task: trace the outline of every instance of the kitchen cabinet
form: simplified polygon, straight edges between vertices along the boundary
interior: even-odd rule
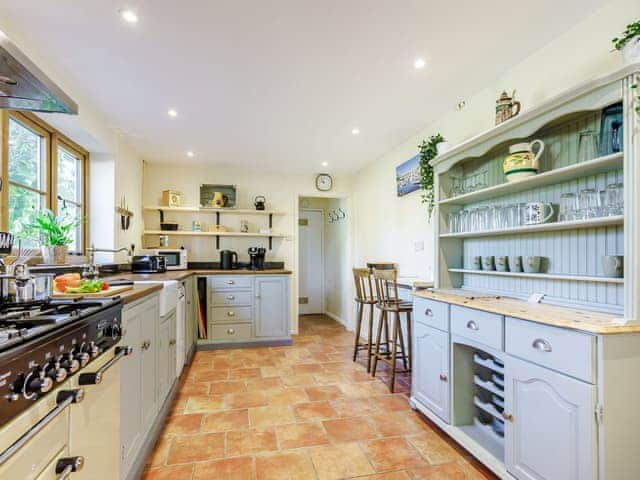
[[[158,376],[158,391],[160,404],[167,395],[173,384],[176,377],[176,312],[175,310],[160,319],[158,342]]]
[[[120,441],[121,445],[121,477],[125,479],[144,441],[145,436],[153,422],[157,413],[156,370],[155,345],[157,324],[159,320],[159,300],[158,295],[154,295],[141,301],[125,307],[122,314],[123,332],[122,345],[127,345],[133,348],[132,353],[121,366],[120,403],[123,407],[120,411],[121,427]]]
[[[280,276],[257,276],[255,279],[254,292],[255,290],[255,337],[285,337],[289,335],[289,305],[287,300],[288,296],[288,278]]]
[[[510,420],[505,421],[505,462],[508,471],[520,480],[587,480],[596,478],[595,455],[596,424],[594,415],[596,399],[595,386],[517,359],[510,358],[505,369],[505,413]]]
[[[185,363],[188,358],[190,352],[196,341],[198,314],[197,291],[196,293],[197,279],[195,276],[191,276],[183,282],[185,290]]]
[[[412,379],[413,395],[421,402],[446,422],[449,422],[449,334],[425,325],[420,322],[415,322],[413,338],[414,352]]]

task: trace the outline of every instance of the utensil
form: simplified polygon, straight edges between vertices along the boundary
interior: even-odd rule
[[[511,182],[517,181],[530,176],[536,175],[539,170],[539,160],[544,150],[545,146],[543,141],[536,139],[529,143],[520,143],[509,146],[509,155],[504,159],[503,166],[503,171],[508,181]],[[534,154],[533,147],[538,145],[538,151]]]
[[[602,204],[603,215],[623,215],[624,196],[623,183],[608,184],[605,191],[604,203]]]
[[[490,271],[496,270],[495,269],[495,257],[493,256],[483,256],[482,259],[482,264],[483,270]]]
[[[475,270],[481,270],[482,268],[482,257],[480,256],[473,256],[471,261],[472,267]]]
[[[508,257],[506,256],[497,256],[495,260],[496,270],[501,272],[505,272],[509,271],[508,261]]]
[[[526,204],[524,211],[524,223],[527,225],[543,224],[550,220],[554,214],[555,210],[552,204],[543,202],[530,202]],[[545,212],[548,208],[548,213]]]
[[[568,193],[563,193],[560,198],[559,210],[558,221],[570,221],[575,219],[577,207],[576,195],[570,192]]]
[[[578,199],[578,210],[580,218],[585,219],[597,217],[600,213],[600,200],[598,192],[592,188],[588,188],[580,191]]]
[[[529,273],[539,273],[541,266],[541,256],[528,256],[523,258],[525,259],[523,264],[524,272]]]
[[[598,157],[598,140],[596,132],[590,130],[586,130],[579,133],[578,146],[578,162],[580,163],[591,160]]]
[[[522,256],[516,255],[512,256],[509,256],[509,270],[512,272],[523,272]]]
[[[603,267],[604,275],[608,277],[621,278],[624,276],[624,256],[603,256]]]

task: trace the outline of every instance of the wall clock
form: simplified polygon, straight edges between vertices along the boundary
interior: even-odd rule
[[[321,191],[327,191],[331,190],[333,181],[331,175],[325,173],[316,175],[315,185],[317,189]]]

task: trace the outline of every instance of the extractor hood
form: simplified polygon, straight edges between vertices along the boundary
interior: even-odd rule
[[[78,114],[78,105],[56,85],[12,43],[4,33],[0,30],[0,109],[22,110],[53,113]]]

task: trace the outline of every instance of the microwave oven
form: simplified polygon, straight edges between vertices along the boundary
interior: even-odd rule
[[[149,249],[145,250],[146,254],[160,256],[164,257],[167,270],[186,270],[188,267],[188,255],[187,250],[183,248],[177,249]]]

